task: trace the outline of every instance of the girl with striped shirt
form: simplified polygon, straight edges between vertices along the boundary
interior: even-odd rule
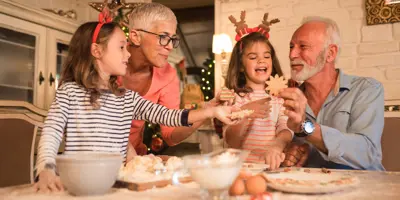
[[[130,55],[126,48],[127,42],[125,34],[116,23],[88,22],[79,27],[72,38],[59,86],[45,122],[38,148],[36,170],[39,180],[34,187],[39,191],[43,192],[64,190],[55,170],[55,160],[60,144],[65,136],[65,152],[74,153],[91,151],[114,152],[119,152],[126,157],[128,151],[135,151],[132,147],[128,147],[129,136],[132,119],[139,120],[146,120],[168,126],[188,126],[194,122],[216,117],[223,122],[229,124],[233,122],[228,118],[233,109],[227,106],[211,107],[200,110],[173,110],[144,99],[135,92],[118,88],[117,77],[125,74]]]
[[[280,163],[284,161],[284,155],[283,150],[292,139],[293,134],[286,125],[288,117],[284,115],[283,99],[270,95],[266,93],[266,82],[271,75],[283,75],[274,49],[265,34],[257,32],[253,32],[241,38],[236,44],[233,50],[227,74],[226,85],[229,89],[233,89],[236,94],[234,106],[244,109],[254,110],[255,112],[249,116],[247,120],[243,120],[239,123],[225,128],[224,138],[229,147],[244,149],[250,151],[247,162],[265,163],[270,165],[271,169],[279,168]]]

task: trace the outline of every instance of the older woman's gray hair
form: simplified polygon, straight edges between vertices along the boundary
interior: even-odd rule
[[[151,28],[154,22],[159,21],[174,21],[177,25],[177,20],[175,15],[170,8],[158,3],[145,3],[135,8],[132,12],[129,17],[129,28],[132,29],[145,29],[147,30]]]

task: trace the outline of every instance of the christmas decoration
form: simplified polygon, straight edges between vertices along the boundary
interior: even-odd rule
[[[156,136],[158,135],[153,135],[151,144],[150,148],[151,146],[151,151],[155,152],[159,152],[163,147],[164,146],[163,143],[164,142],[161,137]]]
[[[152,124],[146,121],[143,134],[143,142],[146,146],[147,148],[147,154],[152,154],[157,155],[161,154],[169,147],[165,141],[163,140],[161,132],[160,125],[156,124]]]
[[[201,72],[201,80],[200,86],[202,91],[204,95],[205,101],[209,101],[209,100],[213,99],[214,95],[214,74],[215,60],[211,58],[208,58],[203,64],[205,67],[205,69],[202,69]]]
[[[268,20],[268,13],[265,13],[261,24],[257,27],[252,28],[248,28],[248,26],[245,22],[245,16],[246,12],[245,11],[241,11],[240,20],[239,22],[231,15],[228,17],[231,22],[235,25],[237,34],[235,38],[236,41],[240,41],[240,39],[251,33],[256,32],[258,32],[265,35],[266,38],[270,38],[269,37],[270,26],[273,24],[281,21],[278,19],[273,19],[269,21]]]
[[[103,3],[95,2],[90,2],[89,5],[90,6],[96,10],[100,12],[106,7],[113,11],[112,15],[113,17],[113,21],[120,24],[127,37],[128,37],[129,33],[129,28],[128,30],[129,22],[129,16],[135,7],[137,7],[145,3],[126,3],[125,0],[112,0],[111,3],[108,3],[108,0],[104,0],[104,2]]]

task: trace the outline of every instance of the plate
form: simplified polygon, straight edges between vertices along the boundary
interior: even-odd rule
[[[269,187],[280,191],[292,193],[312,194],[325,193],[330,193],[340,191],[354,187],[356,187],[360,182],[358,178],[344,173],[338,172],[323,173],[320,168],[319,170],[302,169],[285,172],[284,171],[272,174],[264,173],[264,176],[267,178]]]
[[[243,162],[242,169],[250,171],[254,173],[259,173],[268,169],[269,169],[269,165],[268,164],[254,163],[244,163]]]

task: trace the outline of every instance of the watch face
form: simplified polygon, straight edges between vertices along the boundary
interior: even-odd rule
[[[304,130],[305,132],[310,134],[311,133],[313,132],[315,128],[313,123],[310,121],[306,121],[304,125]]]

